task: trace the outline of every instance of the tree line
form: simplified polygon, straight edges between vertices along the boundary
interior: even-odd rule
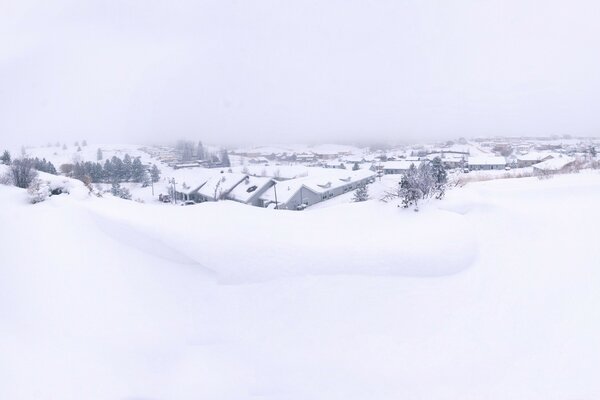
[[[63,164],[60,168],[62,173],[85,182],[98,183],[112,183],[133,182],[148,185],[152,182],[157,182],[160,178],[160,171],[155,164],[149,169],[143,165],[139,158],[132,158],[129,154],[125,154],[122,159],[116,156],[106,159],[104,163],[87,161],[70,164]]]

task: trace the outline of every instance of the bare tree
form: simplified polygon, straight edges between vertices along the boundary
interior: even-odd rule
[[[28,188],[37,176],[37,172],[33,167],[33,162],[28,159],[20,160],[18,159],[13,161],[10,170],[10,175],[12,183],[16,186],[22,188]]]

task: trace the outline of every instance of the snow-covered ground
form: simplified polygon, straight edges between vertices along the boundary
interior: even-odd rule
[[[82,187],[35,205],[28,204],[24,190],[0,185],[0,398],[7,399],[366,399],[555,399],[600,397],[596,367],[600,361],[600,272],[596,245],[600,212],[600,174],[583,173],[544,180],[525,178],[472,183],[450,191],[444,201],[429,201],[418,213],[374,200],[358,204],[343,203],[296,212],[266,210],[226,201],[191,207],[170,207],[88,196]]]

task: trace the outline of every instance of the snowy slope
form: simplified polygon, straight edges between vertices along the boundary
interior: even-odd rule
[[[430,202],[417,213],[374,201],[296,212],[277,212],[226,202],[187,207],[162,207],[109,198],[58,196],[38,205],[28,205],[21,190],[0,185],[0,377],[0,399],[253,399],[387,399],[410,398],[439,399],[537,399],[598,398],[600,393],[595,367],[600,361],[600,279],[596,241],[600,216],[600,174],[582,173],[542,181],[530,178],[473,183],[450,192],[445,200]]]

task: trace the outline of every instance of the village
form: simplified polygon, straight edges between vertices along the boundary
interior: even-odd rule
[[[349,193],[360,187],[375,184],[384,187],[373,190],[376,194],[392,188],[412,166],[417,168],[438,158],[454,180],[469,173],[471,179],[495,177],[542,176],[568,172],[584,167],[595,160],[600,147],[598,140],[563,137],[559,138],[531,138],[461,139],[441,143],[392,146],[382,149],[334,144],[307,146],[274,145],[245,148],[219,149],[210,154],[202,144],[182,146],[142,147],[144,153],[161,166],[163,190],[159,200],[168,203],[191,205],[209,201],[230,200],[254,206],[290,210],[301,210]]]

